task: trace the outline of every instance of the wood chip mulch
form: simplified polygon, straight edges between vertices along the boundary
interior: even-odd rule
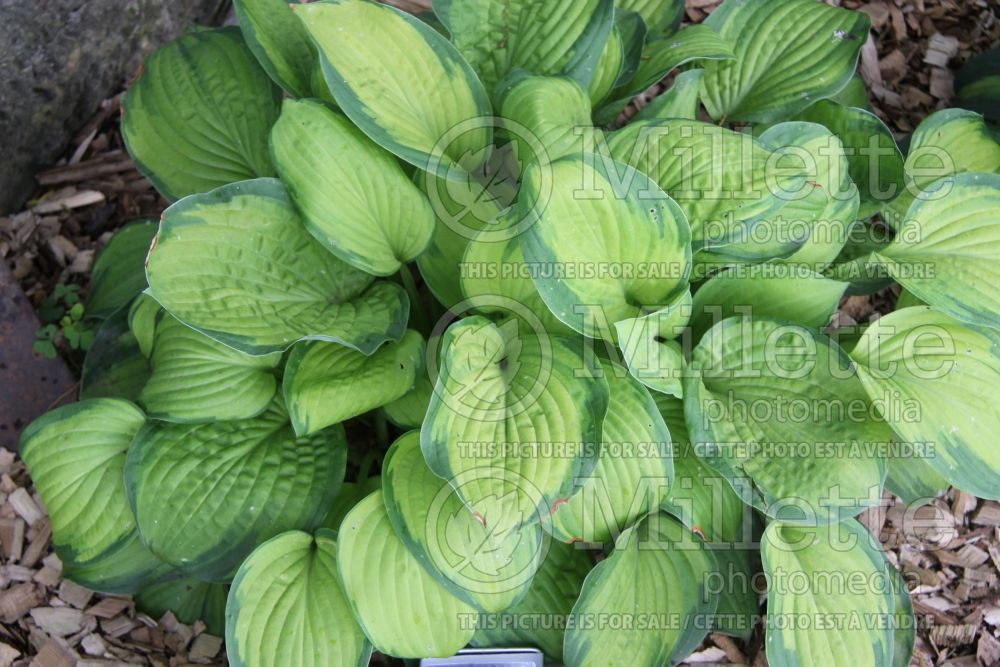
[[[203,623],[181,624],[170,611],[158,620],[137,611],[131,597],[101,595],[61,577],[62,563],[52,551],[50,522],[40,498],[35,494],[24,464],[9,451],[0,449],[0,667],[113,667],[127,665],[147,665],[153,667],[181,667],[187,665],[225,665],[221,638],[208,634]]]

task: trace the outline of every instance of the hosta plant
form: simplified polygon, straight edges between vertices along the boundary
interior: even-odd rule
[[[231,665],[366,665],[372,650],[401,659],[451,655],[464,647],[534,646],[565,665],[661,665],[681,661],[713,631],[748,639],[762,624],[770,665],[906,665],[915,637],[907,584],[857,517],[890,492],[917,505],[952,485],[982,497],[1000,498],[1000,412],[1000,149],[980,115],[957,108],[936,112],[908,138],[906,154],[870,107],[855,67],[870,25],[866,16],[812,0],[727,0],[701,25],[680,26],[684,3],[673,0],[435,0],[432,14],[413,15],[367,0],[334,0],[290,6],[279,0],[235,0],[240,27],[195,30],[153,54],[123,100],[123,136],[136,163],[171,203],[159,221],[121,229],[98,262],[86,312],[102,322],[83,372],[81,402],[45,414],[23,433],[22,452],[52,518],[55,545],[69,578],[97,590],[135,594],[142,609],[205,621],[224,637]],[[897,310],[856,326],[833,315],[844,295],[897,294]],[[663,80],[668,89],[636,112],[635,96]]]

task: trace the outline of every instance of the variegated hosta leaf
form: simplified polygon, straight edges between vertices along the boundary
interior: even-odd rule
[[[140,352],[146,357],[150,356],[155,336],[155,329],[162,307],[147,293],[143,291],[132,303],[128,311],[128,327],[134,336]]]
[[[753,512],[725,478],[700,460],[691,445],[685,423],[683,401],[664,394],[653,394],[659,410],[671,433],[673,444],[674,480],[668,497],[660,507],[674,516],[694,533],[703,537],[719,566],[711,581],[712,589],[720,594],[717,611],[712,623],[713,630],[746,639],[754,631],[759,615],[758,596],[752,585],[754,571],[752,565],[755,550]]]
[[[251,356],[226,346],[189,327],[167,313],[163,313],[157,324],[150,360],[153,371],[141,394],[140,401],[151,417],[172,422],[191,423],[252,418],[265,410],[274,397],[277,386],[276,372],[281,359],[281,353]]]
[[[525,177],[522,210],[531,210],[538,218],[523,238],[524,255],[529,264],[548,268],[532,276],[547,307],[567,326],[592,338],[615,339],[613,323],[640,315],[646,306],[665,306],[686,288],[691,264],[690,228],[680,207],[643,174],[627,166],[595,156],[592,162],[576,156],[556,161],[546,168],[530,167]]]
[[[897,197],[886,205],[882,211],[884,219],[895,230],[909,219],[908,211],[916,200],[926,201],[949,195],[951,180],[946,177],[969,173],[1000,173],[1000,144],[979,114],[962,109],[946,109],[932,114],[922,121],[912,136],[904,165],[905,186]]]
[[[692,356],[692,367],[698,371],[685,377],[684,392],[686,420],[697,455],[736,485],[753,483],[753,504],[767,515],[791,523],[836,522],[880,501],[891,433],[869,401],[847,355],[830,339],[804,327],[768,319],[731,317],[715,325],[705,334]]]
[[[887,287],[893,282],[885,267],[878,259],[878,252],[888,246],[893,234],[882,225],[869,224],[863,221],[856,221],[848,231],[847,242],[833,263],[822,271],[822,275],[837,281],[848,283],[846,295],[863,295],[872,294]]]
[[[286,100],[271,133],[271,148],[275,166],[312,235],[342,260],[368,273],[379,275],[391,275],[423,251],[430,241],[434,228],[434,214],[426,198],[406,175],[395,158],[373,143],[345,117],[335,113],[319,102]]]
[[[468,243],[461,264],[461,289],[467,300],[463,303],[470,311],[495,318],[517,317],[531,330],[538,332],[546,331],[554,334],[576,336],[575,332],[558,319],[545,303],[532,277],[532,267],[526,262],[522,246],[523,235],[497,239],[495,229],[485,229]]]
[[[283,392],[296,434],[306,435],[374,409],[401,397],[412,387],[422,366],[425,344],[420,334],[409,329],[398,343],[388,342],[369,356],[340,345],[319,341],[308,341],[295,345],[289,354],[283,379]]]
[[[603,99],[613,88],[616,80],[624,65],[625,53],[625,46],[622,33],[618,24],[620,14],[616,11],[615,24],[606,41],[600,57],[597,61],[594,74],[590,81],[586,91],[587,101],[595,104]]]
[[[901,456],[890,460],[887,476],[885,482],[886,489],[895,495],[900,497],[907,506],[916,506],[930,502],[940,494],[948,490],[951,484],[924,458],[917,458],[913,456]]]
[[[768,628],[766,646],[768,662],[776,667],[789,667],[810,664],[821,664],[833,667],[881,667],[893,664],[895,593],[890,567],[874,538],[857,520],[849,519],[839,525],[802,529],[775,522],[768,527],[762,539],[761,552],[764,570],[770,577],[767,605]],[[851,573],[855,585],[845,585],[845,573]]]
[[[146,61],[140,78],[129,88],[123,100],[122,131],[124,141],[137,166],[167,199],[175,200],[229,183],[274,174],[267,150],[267,134],[279,111],[280,93],[246,47],[237,27],[191,32],[157,51]]]
[[[307,231],[280,182],[271,178],[232,184],[179,202],[165,211],[157,240],[146,262],[149,293],[174,316],[223,343],[250,354],[263,354],[284,350],[301,338],[338,342],[369,354],[386,340],[398,340],[404,331],[409,302],[401,287],[390,283],[371,284],[373,277],[350,266],[330,254]]]
[[[338,533],[337,564],[341,582],[354,614],[365,634],[379,652],[401,658],[449,657],[466,645],[474,634],[478,613],[476,608],[462,601],[431,576],[395,533],[384,504],[382,491],[375,491],[355,506],[345,518]]]
[[[296,438],[283,405],[277,399],[263,414],[252,419],[192,425],[150,422],[137,434],[125,465],[125,486],[144,542],[163,560],[202,580],[227,581],[242,561],[256,546],[285,530],[310,530],[317,526],[332,503],[344,475],[346,463],[346,438],[340,426],[308,437]]]
[[[153,220],[139,220],[121,227],[111,238],[94,263],[90,290],[84,303],[85,315],[89,318],[107,318],[133,300],[146,286],[143,264],[153,238],[157,231],[157,226]]]
[[[597,465],[590,474],[576,480],[577,490],[552,518],[551,531],[556,538],[568,542],[580,541],[589,543],[610,545],[629,527],[644,515],[656,511],[669,493],[674,475],[671,447],[671,435],[648,390],[617,363],[603,362],[602,368],[609,387],[610,404],[602,426],[602,438]]]
[[[779,267],[765,264],[730,269],[719,273],[700,286],[693,299],[691,319],[692,338],[696,342],[714,325],[728,317],[739,315],[774,319],[801,325],[807,328],[818,330],[829,323],[847,287],[847,283],[839,282],[808,271],[782,272]]]
[[[448,481],[434,475],[424,462],[418,431],[411,431],[398,439],[389,450],[383,464],[385,506],[395,532],[431,575],[455,595],[486,612],[501,612],[522,598],[527,591],[548,545],[539,524],[507,530],[486,526],[479,517],[466,507]]]
[[[319,65],[318,54],[302,24],[293,14],[288,3],[282,0],[234,0],[233,6],[248,47],[271,79],[294,97],[321,96],[323,91],[315,90],[313,85]]]
[[[821,271],[834,261],[848,240],[848,231],[857,218],[860,203],[859,190],[850,177],[848,158],[842,140],[822,125],[800,121],[775,124],[759,136],[760,142],[775,152],[778,165],[801,169],[807,178],[800,189],[781,194],[790,200],[781,210],[782,216],[800,226],[800,231],[807,236],[799,249],[790,255],[775,261],[814,272]]]
[[[99,591],[132,593],[171,570],[139,543],[135,521],[126,496],[122,473],[130,443],[146,417],[133,403],[117,399],[99,398],[79,402],[50,411],[30,424],[21,435],[20,453],[51,518],[54,547],[64,567],[64,575],[82,585]]]
[[[675,78],[671,87],[642,107],[636,115],[634,120],[639,121],[650,120],[650,121],[671,119],[672,118],[696,120],[699,106],[698,92],[703,70],[699,69],[683,71]]]
[[[380,476],[366,477],[363,481],[343,483],[333,504],[322,523],[322,527],[335,531],[339,531],[344,518],[356,505],[373,492],[382,488]]]
[[[1000,388],[1000,334],[994,330],[966,325],[929,308],[919,306],[893,312],[871,324],[850,354],[859,365],[859,375],[872,401],[879,401],[886,419],[907,446],[898,457],[913,457],[930,466],[955,486],[981,497],[1000,498],[996,480],[1000,470],[1000,453],[995,445],[995,436],[1000,428],[1000,416],[994,406],[994,397]]]
[[[784,191],[799,192],[805,183],[805,176],[789,176],[790,168],[781,169],[780,178],[771,152],[750,136],[705,123],[677,119],[632,123],[610,135],[606,149],[615,160],[630,165],[654,180],[683,210],[691,229],[692,248],[695,252],[709,250],[736,260],[759,260],[789,255],[802,246],[801,227],[786,219],[781,210],[790,203],[774,184],[780,182]]]
[[[579,594],[586,576],[595,564],[591,553],[576,546],[552,541],[525,597],[502,613],[480,615],[476,633],[470,642],[473,646],[489,648],[535,646],[544,652],[549,659],[561,665],[566,621]],[[546,618],[545,623],[533,623],[531,619]]]
[[[452,325],[443,337],[440,368],[427,416],[421,431],[421,446],[429,467],[436,475],[450,481],[468,507],[480,515],[489,529],[505,530],[537,521],[562,506],[573,491],[573,479],[588,474],[595,467],[602,422],[608,406],[608,381],[591,373],[584,360],[582,346],[573,339],[522,330],[525,324],[515,318],[498,327],[482,317],[468,317]]]
[[[663,665],[678,662],[696,648],[708,632],[708,622],[716,609],[718,597],[706,590],[705,583],[717,564],[711,554],[675,518],[657,511],[620,536],[611,555],[596,566],[588,576],[570,617],[571,624],[566,633],[564,651],[565,663],[573,667],[643,665]],[[601,619],[616,618],[614,625]]]
[[[1000,329],[1000,194],[1000,174],[978,174],[970,173],[948,178],[939,184],[943,189],[927,198],[916,199],[891,244],[879,251],[878,256],[894,279],[927,304],[964,322]]]
[[[314,535],[300,531],[285,532],[269,540],[254,550],[241,566],[234,579],[226,609],[226,645],[229,662],[236,667],[260,667],[282,665],[335,665],[363,667],[369,663],[371,647],[354,617],[339,580],[336,536],[332,531],[320,530]]]
[[[489,0],[434,0],[434,11],[451,33],[454,44],[476,71],[489,93],[510,72],[520,69],[542,76],[566,75],[577,80],[584,89],[588,86],[613,25],[614,4],[612,0],[581,0],[570,3],[559,0],[511,0],[502,4]]]
[[[852,108],[831,100],[820,100],[799,113],[798,119],[823,125],[839,138],[848,150],[846,158],[851,179],[859,189],[861,203],[858,213],[858,219],[869,218],[900,193],[903,187],[903,158],[893,136],[885,124],[875,114],[864,108]]]
[[[671,32],[679,26],[684,16],[685,3],[681,0],[617,0],[615,9],[636,12],[641,16],[651,34],[667,31]]]
[[[666,77],[673,69],[695,60],[710,60],[721,61],[732,60],[734,56],[732,46],[716,32],[705,25],[698,24],[686,27],[673,34],[654,36],[649,39],[645,45],[639,67],[631,79],[618,87],[611,93],[611,100],[599,110],[595,118],[600,123],[610,123],[617,117],[633,97],[646,90]]]
[[[448,309],[465,299],[461,289],[461,266],[463,256],[470,241],[480,229],[489,226],[508,203],[503,193],[481,184],[473,176],[460,180],[445,180],[426,173],[416,177],[417,184],[425,193],[430,201],[436,217],[434,232],[430,243],[424,252],[418,256],[416,262],[424,282],[438,301]]]
[[[870,20],[866,14],[837,8],[814,0],[726,0],[703,24],[714,30],[733,47],[736,60],[704,63],[705,75],[702,81],[702,100],[712,118],[733,121],[770,122],[789,117],[818,100],[831,96],[847,85],[854,73],[861,47],[869,36]]]
[[[319,50],[325,79],[338,105],[355,124],[375,142],[413,165],[446,178],[453,166],[470,171],[484,162],[491,140],[491,125],[476,119],[490,115],[490,104],[482,84],[456,49],[438,32],[418,19],[386,5],[362,0],[331,0],[327,2],[292,6]]]
[[[649,314],[615,323],[620,347],[629,372],[644,385],[655,391],[681,397],[683,392],[681,380],[685,362],[680,342],[675,339],[681,336],[688,324],[692,311],[692,300],[690,291],[685,291],[669,306]]]
[[[419,428],[423,423],[433,391],[433,382],[427,377],[426,368],[418,372],[413,386],[397,399],[382,406],[382,410],[390,421],[402,429],[408,429]]]
[[[94,340],[85,357],[80,379],[80,399],[101,398],[119,398],[132,401],[137,400],[150,375],[150,369],[147,359],[143,354],[136,338],[128,326],[128,307],[122,307],[105,320],[96,334]]]
[[[516,144],[518,161],[526,165],[536,161],[543,164],[553,161],[568,155],[579,154],[583,144],[579,128],[590,126],[590,102],[585,91],[574,80],[566,78],[523,75],[512,79],[505,85],[500,102],[502,115]]]
[[[172,612],[181,623],[192,624],[199,620],[205,622],[207,631],[217,636],[223,636],[225,629],[225,619],[227,588],[222,584],[206,582],[188,577],[157,583],[144,588],[135,595],[137,609],[153,618],[160,619],[168,612]]]

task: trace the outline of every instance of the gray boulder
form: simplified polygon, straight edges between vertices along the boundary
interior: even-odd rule
[[[66,150],[68,142],[98,107],[101,101],[116,92],[135,74],[146,55],[193,24],[217,24],[227,11],[228,0],[48,0],[28,3],[23,0],[0,0],[0,155],[0,214],[17,209],[31,193],[34,186],[34,173],[51,164]]]

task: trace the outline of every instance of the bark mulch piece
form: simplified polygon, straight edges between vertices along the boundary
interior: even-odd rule
[[[145,665],[155,667],[179,667],[185,665],[223,665],[225,661],[221,638],[208,634],[203,623],[182,624],[169,612],[158,620],[136,610],[135,603],[128,596],[109,596],[91,591],[61,577],[62,564],[51,549],[51,525],[42,502],[35,493],[23,463],[10,451],[0,449],[0,667],[90,667],[126,665]]]

